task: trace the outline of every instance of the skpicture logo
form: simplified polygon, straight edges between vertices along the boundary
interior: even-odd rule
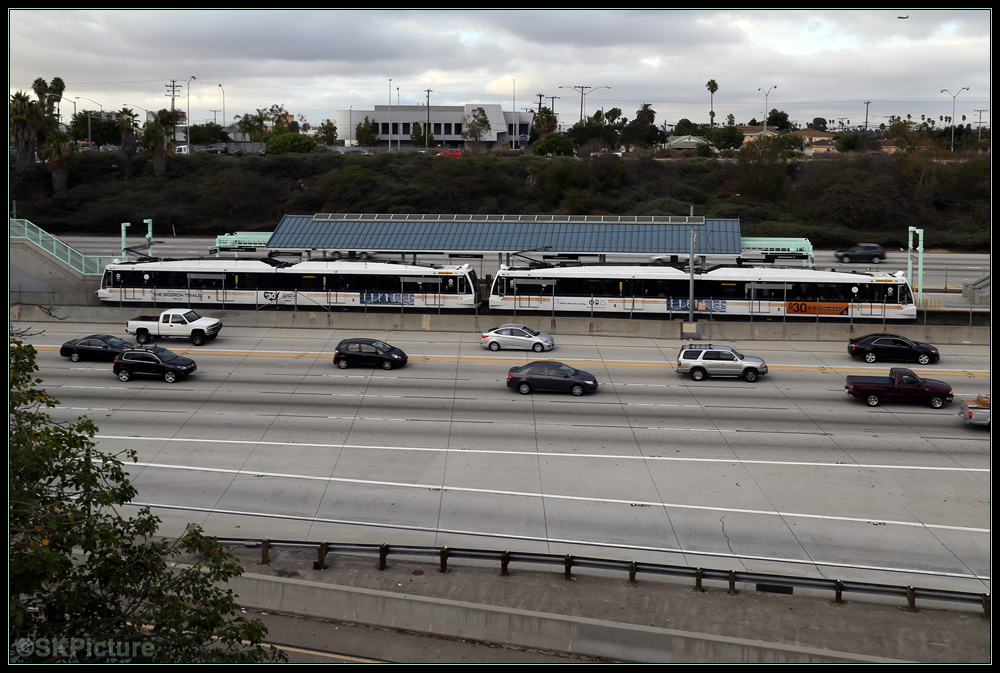
[[[136,658],[152,658],[155,654],[155,643],[149,642],[108,639],[96,640],[89,638],[43,638],[33,639],[23,638],[15,641],[14,649],[19,658],[28,659],[39,657],[65,661],[109,660],[126,662]]]

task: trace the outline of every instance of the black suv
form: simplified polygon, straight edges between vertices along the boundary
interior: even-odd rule
[[[848,352],[851,356],[863,359],[867,362],[872,363],[882,360],[913,362],[923,365],[939,362],[940,354],[937,348],[928,344],[913,341],[899,335],[884,333],[877,333],[861,337],[850,338],[848,346]]]
[[[334,354],[333,363],[343,369],[349,366],[365,365],[380,366],[384,369],[388,370],[405,365],[408,361],[408,356],[400,349],[379,340],[367,338],[354,338],[342,340],[338,345]]]
[[[844,263],[850,263],[853,261],[869,261],[872,263],[877,264],[885,260],[886,256],[885,250],[881,245],[868,243],[861,243],[850,248],[838,251],[835,254],[838,260]]]
[[[168,383],[173,383],[193,373],[197,368],[195,362],[188,358],[179,356],[167,349],[156,346],[129,349],[124,351],[114,359],[113,371],[122,382],[127,382],[131,377],[136,375],[161,377]]]

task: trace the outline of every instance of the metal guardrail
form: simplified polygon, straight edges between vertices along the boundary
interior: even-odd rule
[[[834,595],[835,604],[842,604],[843,593],[864,594],[905,599],[909,612],[917,612],[916,599],[981,605],[984,620],[990,621],[991,598],[989,593],[975,593],[897,585],[814,578],[686,566],[680,566],[567,555],[458,548],[404,545],[340,543],[238,538],[216,538],[220,544],[249,548],[261,547],[261,564],[269,563],[269,549],[316,549],[317,553],[316,569],[326,569],[326,557],[329,552],[374,555],[379,557],[378,570],[386,570],[388,555],[437,557],[440,572],[446,572],[449,559],[469,559],[495,561],[500,564],[501,576],[508,576],[509,563],[528,563],[562,566],[565,579],[571,580],[573,568],[592,568],[627,573],[629,582],[635,584],[638,573],[684,578],[694,581],[696,591],[703,591],[702,583],[707,580],[727,583],[729,594],[736,595],[736,584],[750,584],[791,589],[797,588],[827,591]]]
[[[21,219],[9,219],[9,238],[16,238],[25,239],[53,257],[81,273],[87,275],[102,275],[107,265],[112,264],[115,258],[111,256],[87,256],[28,221]]]

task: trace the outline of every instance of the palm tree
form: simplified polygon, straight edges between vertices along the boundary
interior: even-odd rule
[[[56,114],[59,115],[59,105],[61,102],[66,86],[62,78],[57,76],[52,79],[48,87],[47,99],[56,106]]]
[[[49,162],[52,177],[53,191],[58,193],[67,189],[68,179],[68,169],[73,155],[76,150],[75,144],[68,135],[57,131],[49,134],[47,140],[40,153],[42,158]]]
[[[27,93],[22,91],[17,91],[11,98],[9,108],[10,135],[15,151],[15,173],[19,176],[33,175],[36,169],[35,156],[38,145],[39,130],[44,126],[45,117],[40,103],[33,101]]]
[[[121,131],[121,152],[125,155],[126,161],[126,181],[130,176],[130,165],[132,156],[137,152],[137,143],[135,133],[135,125],[137,116],[130,108],[124,107],[118,114],[118,126]]]
[[[715,115],[714,110],[714,95],[719,89],[717,82],[713,79],[711,79],[706,83],[706,87],[710,94],[710,127],[714,128],[714,119]]]
[[[641,125],[651,125],[654,123],[656,112],[652,109],[652,105],[648,103],[643,103],[637,111],[635,121]]]

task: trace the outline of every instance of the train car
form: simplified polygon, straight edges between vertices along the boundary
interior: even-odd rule
[[[895,273],[826,271],[791,267],[752,266],[736,265],[694,271],[694,309],[696,313],[743,317],[799,317],[915,319],[916,309],[912,291],[902,272]],[[652,265],[581,265],[560,267],[524,268],[502,267],[493,280],[489,298],[489,309],[502,312],[555,314],[565,312],[611,315],[652,315],[681,317],[688,314],[690,272],[679,267]]]
[[[474,310],[479,304],[476,273],[470,266],[440,266],[364,261],[307,261],[288,263],[270,259],[229,259],[208,258],[189,260],[156,260],[111,264],[106,269],[97,295],[107,305],[145,304],[189,306],[198,305],[218,305],[238,307],[295,307],[301,309],[358,309],[399,307],[427,310]]]

